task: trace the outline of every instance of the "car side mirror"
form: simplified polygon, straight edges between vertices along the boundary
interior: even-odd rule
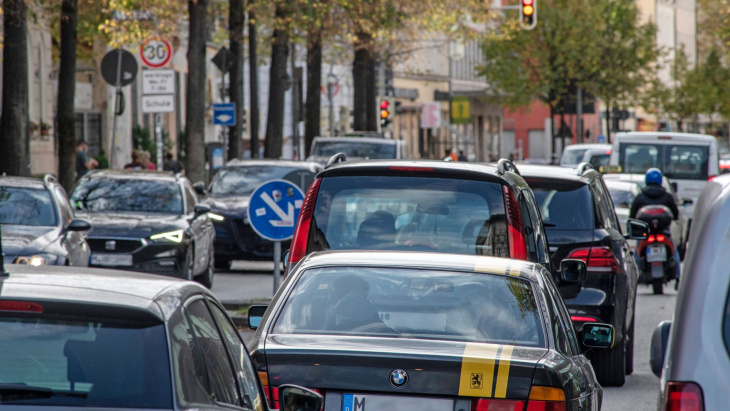
[[[691,205],[693,204],[693,200],[690,198],[682,198],[681,203],[682,206],[686,206]]]
[[[71,223],[65,228],[69,231],[88,231],[92,228],[91,224],[87,221],[83,219],[75,219],[71,221]]]
[[[627,235],[626,233],[625,238],[629,239],[642,240],[648,238],[649,227],[647,223],[639,220],[633,219],[628,219],[626,223]]]
[[[207,195],[207,191],[203,182],[202,181],[194,184],[193,183],[193,188],[197,194],[204,196]]]
[[[608,324],[594,323],[585,323],[580,332],[583,346],[590,348],[608,349],[612,348],[614,344],[615,332],[614,327]]]
[[[281,410],[314,411],[319,411],[322,409],[324,400],[320,394],[306,388],[294,385],[286,384],[279,386],[279,390],[281,405]]]
[[[196,217],[205,214],[209,213],[211,210],[210,206],[206,204],[196,204],[194,207],[194,213]]]
[[[670,330],[671,330],[671,321],[662,321],[655,329],[652,335],[650,351],[650,364],[652,371],[657,377],[661,377],[664,361],[666,354]]]
[[[259,326],[268,307],[267,305],[253,305],[248,308],[248,327],[253,330],[256,330]]]
[[[584,282],[586,277],[587,271],[587,266],[585,262],[581,260],[575,259],[565,259],[561,261],[560,277],[561,281],[568,283],[580,283]]]

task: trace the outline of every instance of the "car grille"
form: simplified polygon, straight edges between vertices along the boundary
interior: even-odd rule
[[[87,238],[87,240],[92,252],[117,253],[130,253],[140,248],[144,245],[140,239],[118,239],[96,238]],[[114,242],[114,247],[107,247],[107,243]]]
[[[236,219],[234,223],[234,229],[236,233],[236,241],[241,249],[248,249],[251,242],[255,241],[258,236],[253,230],[249,224],[244,223],[244,219]]]

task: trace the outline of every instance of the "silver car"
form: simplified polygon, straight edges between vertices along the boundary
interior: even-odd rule
[[[728,409],[728,388],[730,384],[730,277],[730,255],[727,251],[730,243],[730,175],[724,175],[711,180],[703,191],[698,202],[673,320],[661,323],[653,333],[650,362],[654,373],[661,376],[660,410],[719,410]]]

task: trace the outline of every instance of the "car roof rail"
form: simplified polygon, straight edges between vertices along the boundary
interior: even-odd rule
[[[582,176],[585,172],[591,170],[595,170],[595,169],[592,164],[591,164],[587,162],[581,162],[577,167],[577,174],[578,176]]]
[[[52,183],[58,183],[58,181],[56,177],[54,175],[50,174],[45,174],[43,178],[43,181],[45,186],[49,186]]]
[[[330,157],[325,166],[325,170],[326,169],[335,164],[346,161],[346,155],[343,153],[338,153]]]
[[[503,158],[498,161],[497,166],[497,171],[499,175],[504,175],[508,171],[521,175],[514,162],[505,158]]]

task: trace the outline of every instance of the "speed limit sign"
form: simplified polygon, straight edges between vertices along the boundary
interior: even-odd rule
[[[151,68],[159,68],[165,66],[171,59],[173,52],[171,44],[167,41],[159,38],[150,38],[142,43],[140,50],[141,61],[147,66]]]

